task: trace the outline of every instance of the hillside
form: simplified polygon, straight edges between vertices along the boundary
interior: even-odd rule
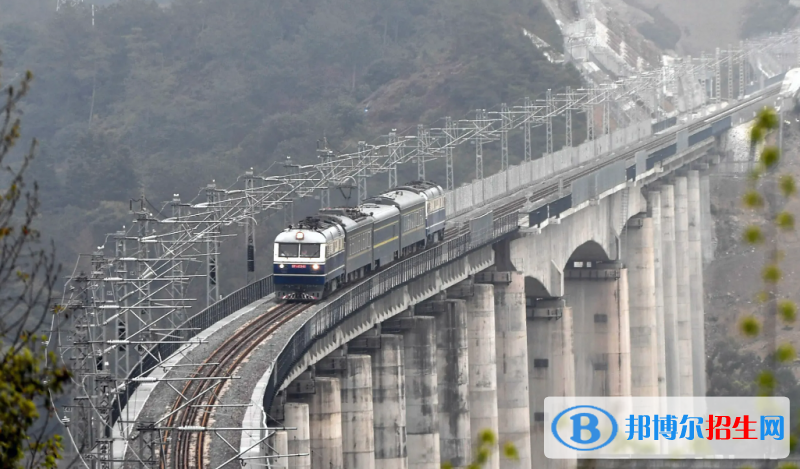
[[[756,391],[755,380],[757,373],[763,369],[762,361],[770,352],[768,340],[762,335],[757,338],[745,338],[741,332],[739,323],[744,317],[754,315],[764,324],[763,306],[756,298],[762,286],[761,273],[766,257],[763,247],[752,247],[742,241],[743,230],[750,224],[763,222],[756,213],[744,209],[740,200],[747,189],[746,175],[733,171],[733,165],[723,164],[711,174],[711,199],[717,244],[715,258],[706,268],[704,273],[706,300],[705,300],[709,385],[711,395],[750,395]],[[783,276],[777,291],[778,297],[800,302],[800,292],[796,287],[800,279],[800,239],[796,233],[782,233],[779,238],[779,248],[784,255],[781,265]],[[800,121],[797,116],[787,115],[786,120],[792,122],[791,126],[785,126],[784,149],[781,172],[790,172],[795,178],[800,177]],[[781,369],[782,395],[800,398],[800,387],[797,383],[800,372],[796,361]],[[800,339],[800,332],[795,324],[787,324],[781,321],[776,329],[778,343],[790,343],[796,345]],[[786,210],[795,215],[800,209],[800,202],[796,197],[787,201]]]
[[[672,49],[684,54],[698,56],[702,53],[713,54],[716,47],[725,49],[730,45],[737,45],[741,39],[780,31],[798,24],[798,2],[794,0],[603,0],[603,3],[627,20],[646,36],[664,49]]]
[[[580,75],[571,67],[550,64],[522,33],[524,27],[561,46],[557,25],[538,0],[325,0],[236,0],[175,0],[168,8],[146,0],[124,0],[96,8],[93,27],[88,3],[63,9],[57,14],[46,9],[44,0],[8,0],[18,21],[5,17],[0,26],[0,43],[7,77],[29,68],[37,78],[24,110],[24,133],[42,141],[36,173],[42,188],[49,233],[57,236],[61,258],[70,268],[78,252],[87,253],[105,242],[105,235],[129,224],[128,201],[143,194],[157,216],[162,202],[179,193],[188,202],[212,179],[226,188],[249,166],[261,172],[290,154],[297,163],[314,163],[316,142],[324,136],[335,150],[353,149],[358,140],[372,141],[396,127],[400,132],[420,121],[430,124],[449,114],[455,119],[475,114],[473,110],[542,95],[547,88],[580,87]],[[228,269],[226,290],[241,283],[241,265]],[[468,182],[474,164],[460,164],[456,181]],[[268,246],[272,233],[261,225],[259,246]],[[264,267],[268,249],[260,249],[260,267]]]

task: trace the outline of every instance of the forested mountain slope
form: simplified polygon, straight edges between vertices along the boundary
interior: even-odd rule
[[[400,132],[420,121],[434,126],[442,116],[469,117],[475,108],[491,108],[506,100],[511,105],[528,95],[536,99],[548,88],[580,87],[580,75],[570,66],[550,64],[521,32],[523,26],[561,48],[559,30],[539,0],[178,0],[166,6],[147,0],[124,0],[96,8],[93,27],[88,3],[54,12],[50,0],[0,0],[8,13],[0,23],[0,43],[6,76],[28,69],[35,73],[34,87],[24,108],[24,132],[42,140],[37,176],[42,187],[50,234],[57,235],[60,257],[70,265],[76,253],[87,252],[104,243],[105,234],[130,224],[128,200],[143,195],[158,208],[176,192],[187,202],[213,178],[226,188],[249,166],[260,172],[289,155],[302,164],[315,161],[316,141],[325,136],[333,149],[353,151],[358,140],[372,141],[396,127]],[[459,182],[469,181],[475,165],[467,154],[456,175]]]

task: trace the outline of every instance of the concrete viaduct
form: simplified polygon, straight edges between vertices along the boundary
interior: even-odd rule
[[[365,281],[343,297],[309,309],[289,321],[260,345],[240,368],[241,381],[227,384],[219,403],[237,407],[228,412],[216,411],[211,419],[220,427],[242,427],[244,431],[208,439],[212,467],[244,465],[290,468],[438,469],[443,461],[464,468],[473,458],[473,444],[480,430],[493,429],[502,444],[512,441],[519,451],[519,461],[504,460],[496,450],[486,468],[575,468],[575,461],[547,460],[542,449],[545,396],[683,396],[706,395],[703,266],[713,255],[708,173],[727,156],[727,129],[750,120],[761,107],[775,104],[778,88],[773,84],[749,99],[693,123],[673,127],[632,144],[616,144],[609,134],[605,149],[584,160],[580,148],[571,157],[551,158],[553,178],[535,168],[509,170],[533,173],[532,182],[489,198],[478,208],[459,209],[458,193],[447,202],[460,213],[452,230],[468,225],[471,233],[460,245],[454,240],[396,266],[395,273]],[[131,422],[154,422],[166,413],[178,390],[164,382],[140,386],[128,402],[126,413]],[[210,341],[215,334],[229,334],[275,306],[269,296],[246,307],[197,336]],[[194,344],[166,361],[177,366],[183,360],[197,362],[208,349]],[[115,459],[122,459],[132,448],[114,447]],[[557,160],[570,162],[559,169]]]

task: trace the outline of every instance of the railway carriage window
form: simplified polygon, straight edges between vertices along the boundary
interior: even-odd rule
[[[279,257],[298,257],[299,249],[300,245],[297,243],[279,243]]]
[[[320,257],[320,244],[300,244],[300,257],[315,258]]]
[[[341,239],[335,239],[326,245],[326,257],[330,258],[339,253],[343,248],[344,244],[344,240],[340,238]]]

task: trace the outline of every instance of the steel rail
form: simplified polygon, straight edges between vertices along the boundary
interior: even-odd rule
[[[210,379],[202,380],[189,380],[183,388],[172,407],[172,412],[165,427],[173,427],[177,420],[177,426],[187,427],[194,426],[199,414],[198,404],[207,405],[214,405],[222,388],[222,381],[211,383],[212,377],[232,374],[259,344],[283,324],[310,306],[310,304],[295,304],[283,303],[271,309],[246,325],[228,338],[207,357],[203,363],[199,365],[196,374]],[[166,458],[162,459],[160,467],[164,469],[168,466],[179,468],[203,467],[205,434],[201,433],[195,437],[194,432],[176,432],[175,444],[167,444]],[[211,413],[206,411],[202,414],[200,426],[206,427]],[[203,401],[191,406],[184,406],[185,401],[199,400],[201,396]],[[169,430],[166,430],[163,441],[169,441]],[[193,452],[196,460],[195,466],[191,464]],[[196,444],[191,444],[196,438]]]

